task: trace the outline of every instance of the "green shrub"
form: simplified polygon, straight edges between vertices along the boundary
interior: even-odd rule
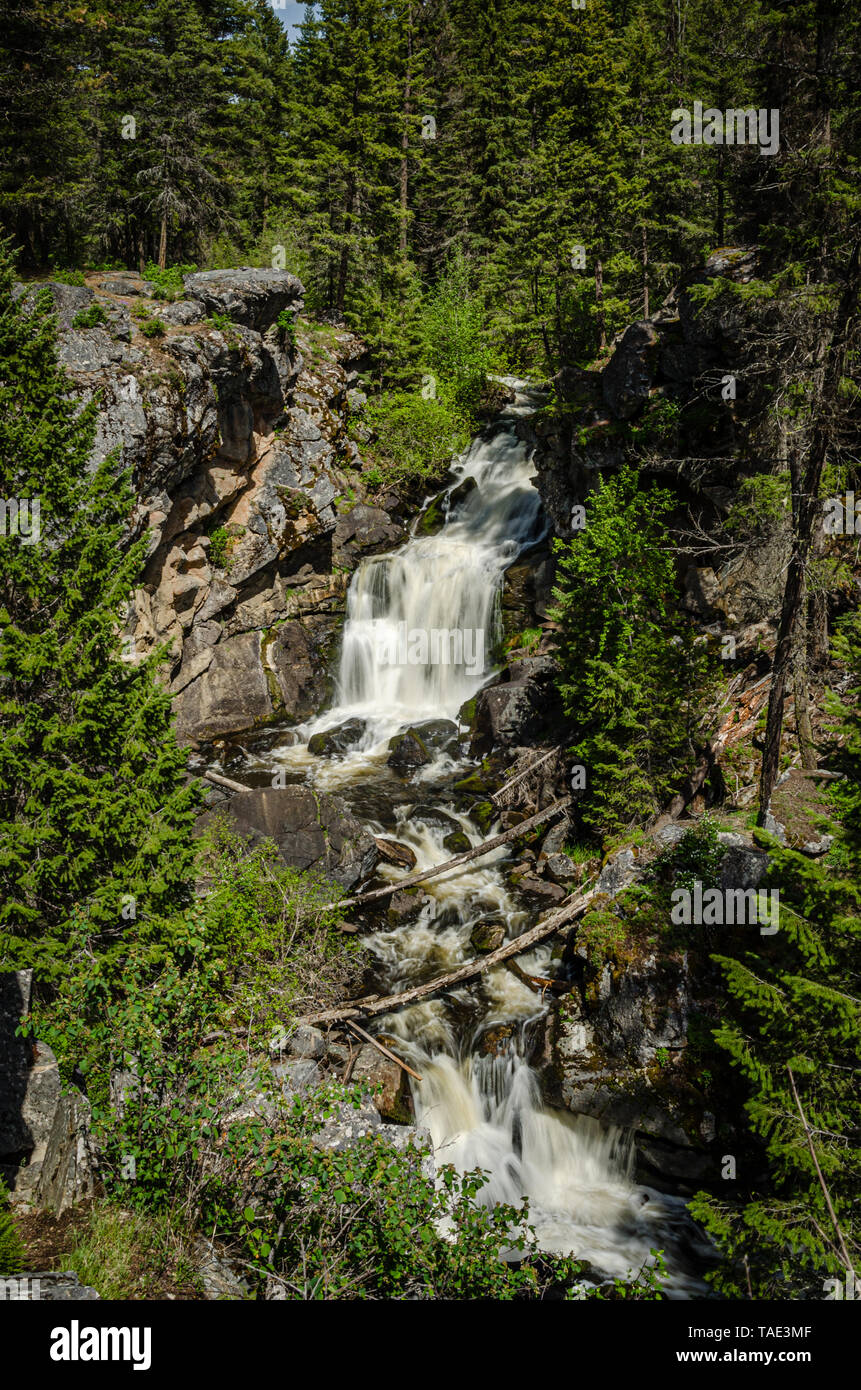
[[[165,326],[163,322],[157,318],[153,317],[147,319],[141,323],[141,331],[144,336],[148,338],[162,338],[165,334]]]
[[[85,309],[76,314],[72,323],[72,327],[77,330],[86,330],[108,322],[108,316],[102,305],[94,301]]]
[[[152,283],[158,293],[153,297],[168,299],[176,299],[184,294],[183,277],[193,273],[197,270],[196,264],[178,264],[161,269],[151,261],[146,264],[144,271],[144,279]]]
[[[83,272],[79,270],[58,270],[51,273],[51,279],[53,282],[74,286],[85,286],[85,278]]]
[[[434,398],[425,399],[417,392],[390,392],[369,401],[365,408],[365,421],[373,431],[373,441],[365,450],[373,456],[374,472],[378,472],[383,483],[426,484],[441,480],[449,468],[453,458],[465,448],[469,441],[471,430],[470,422],[453,408]]]
[[[278,315],[275,323],[277,339],[281,347],[287,349],[292,352],[296,347],[296,333],[295,316],[293,312],[283,309]]]

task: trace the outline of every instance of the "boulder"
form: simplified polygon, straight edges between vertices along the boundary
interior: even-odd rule
[[[275,675],[280,707],[278,713],[289,721],[304,721],[316,715],[329,695],[329,682],[317,643],[308,628],[299,620],[289,620],[278,626],[272,640],[264,643],[263,652],[266,667]]]
[[[225,315],[233,322],[263,333],[275,322],[282,311],[298,312],[303,306],[304,288],[296,276],[279,269],[242,267],[194,273],[184,277],[184,287],[189,298],[200,301],[208,314],[217,313]]]
[[[470,942],[474,951],[481,954],[489,953],[499,948],[505,940],[507,931],[506,924],[502,922],[487,921],[477,923],[471,931]]]
[[[358,718],[351,718],[343,723],[312,735],[308,743],[308,751],[315,756],[339,756],[351,748],[362,738],[365,730],[365,721]]]
[[[404,528],[382,509],[359,503],[348,512],[338,517],[333,535],[333,562],[352,570],[364,556],[390,552],[406,538]]]
[[[394,736],[388,743],[389,754],[388,765],[393,768],[402,775],[408,775],[413,769],[425,765],[431,761],[431,755],[422,737],[414,729],[409,729],[403,733]]]
[[[408,846],[397,841],[375,837],[375,843],[382,859],[399,867],[410,869],[415,868],[417,860],[414,851]]]
[[[344,888],[352,889],[373,872],[380,858],[373,837],[362,824],[350,814],[338,798],[316,793],[302,785],[282,788],[263,787],[236,794],[227,805],[227,813],[236,830],[255,843],[266,837],[274,841],[284,862],[301,870],[312,870],[334,880]],[[212,813],[207,813],[197,822],[201,831],[210,820]]]
[[[94,1288],[82,1284],[76,1271],[39,1270],[23,1272],[15,1277],[16,1291],[14,1295],[16,1301],[67,1301],[72,1302],[100,1300],[100,1295]]]
[[[370,1044],[365,1044],[360,1049],[352,1070],[352,1081],[367,1085],[371,1092],[371,1098],[382,1119],[397,1123],[409,1123],[414,1116],[408,1076],[397,1063],[386,1057]]]

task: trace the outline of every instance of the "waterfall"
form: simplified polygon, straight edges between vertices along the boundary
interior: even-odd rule
[[[682,1200],[635,1184],[631,1178],[632,1145],[622,1132],[546,1107],[528,1057],[529,1027],[547,1011],[542,1000],[502,965],[483,974],[478,985],[422,1001],[376,1021],[378,1030],[396,1038],[401,1052],[423,1077],[412,1085],[417,1122],[430,1131],[437,1160],[464,1171],[478,1167],[489,1173],[484,1202],[529,1203],[529,1218],[544,1249],[581,1256],[607,1276],[633,1277],[660,1247],[670,1263],[667,1291],[676,1297],[705,1290],[695,1273],[698,1237]],[[412,537],[399,551],[363,561],[351,581],[335,703],[322,717],[296,729],[294,742],[269,752],[270,763],[303,773],[323,789],[340,791],[384,777],[389,738],[407,726],[431,719],[456,720],[459,708],[487,682],[499,629],[499,601],[505,571],[523,549],[546,536],[547,527],[532,479],[531,452],[516,434],[516,418],[535,409],[536,397],[526,384],[509,380],[517,398],[454,464],[448,515],[438,535]],[[414,921],[363,938],[375,961],[379,992],[390,993],[454,967],[473,957],[470,934],[482,918],[504,923],[509,940],[525,928],[529,915],[512,897],[501,870],[509,854],[505,847],[425,885],[428,901]],[[442,842],[454,822],[475,846],[488,837],[434,785],[447,760],[441,756],[421,773],[416,802],[444,804],[447,830],[410,805],[398,807],[395,837],[412,848],[419,868],[429,868],[450,857]],[[309,737],[352,719],[362,720],[365,732],[338,758],[314,758],[306,748]],[[481,635],[481,652],[476,638],[457,660],[440,660],[429,644],[432,631]],[[547,974],[551,949],[545,943],[520,959],[526,972]],[[501,1053],[485,1046],[490,1028],[501,1028],[506,1043]],[[381,864],[380,875],[395,882],[404,871]]]

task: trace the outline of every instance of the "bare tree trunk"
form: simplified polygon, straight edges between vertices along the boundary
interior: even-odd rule
[[[161,221],[158,260],[159,268],[163,270],[166,268],[167,247],[167,215],[164,211]]]

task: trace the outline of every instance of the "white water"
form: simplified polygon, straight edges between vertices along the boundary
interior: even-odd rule
[[[423,1076],[413,1087],[417,1121],[431,1132],[438,1161],[490,1173],[483,1200],[516,1204],[527,1198],[533,1224],[544,1249],[580,1255],[608,1275],[633,1276],[650,1259],[651,1248],[664,1249],[671,1271],[668,1290],[677,1297],[704,1289],[692,1272],[693,1229],[681,1199],[638,1187],[631,1179],[632,1147],[624,1134],[544,1106],[528,1057],[528,1026],[546,1011],[540,998],[502,966],[471,985],[418,1003],[377,1022]],[[396,553],[363,561],[351,582],[335,706],[322,717],[294,730],[295,743],[271,751],[266,761],[304,774],[323,790],[350,789],[392,776],[386,765],[389,738],[407,726],[431,719],[456,720],[461,705],[481,688],[491,672],[487,665],[475,673],[453,664],[382,664],[378,656],[403,628],[483,631],[487,656],[497,636],[500,591],[504,572],[523,548],[541,537],[544,525],[527,447],[515,436],[513,418],[534,409],[533,398],[520,382],[518,396],[491,434],[478,438],[453,469],[455,484],[471,476],[477,485],[434,537],[414,537]],[[504,922],[508,939],[526,929],[529,914],[512,898],[501,873],[509,852],[506,848],[424,885],[429,900],[416,920],[364,939],[378,963],[379,988],[387,992],[430,978],[471,958],[470,931],[483,918]],[[414,817],[410,806],[400,806],[394,836],[414,850],[419,868],[432,866],[451,856],[441,843],[450,829]],[[352,718],[365,722],[362,737],[339,758],[315,758],[306,747],[312,733],[333,728]],[[432,788],[457,766],[449,755],[441,755],[415,775],[416,802],[443,804]],[[483,1055],[482,1042],[488,1029],[500,1025],[511,1031],[503,1055]],[[519,959],[528,972],[547,974],[551,949],[546,944]],[[468,818],[446,803],[445,811],[477,845],[483,837]],[[403,872],[381,865],[380,875],[395,881]]]

